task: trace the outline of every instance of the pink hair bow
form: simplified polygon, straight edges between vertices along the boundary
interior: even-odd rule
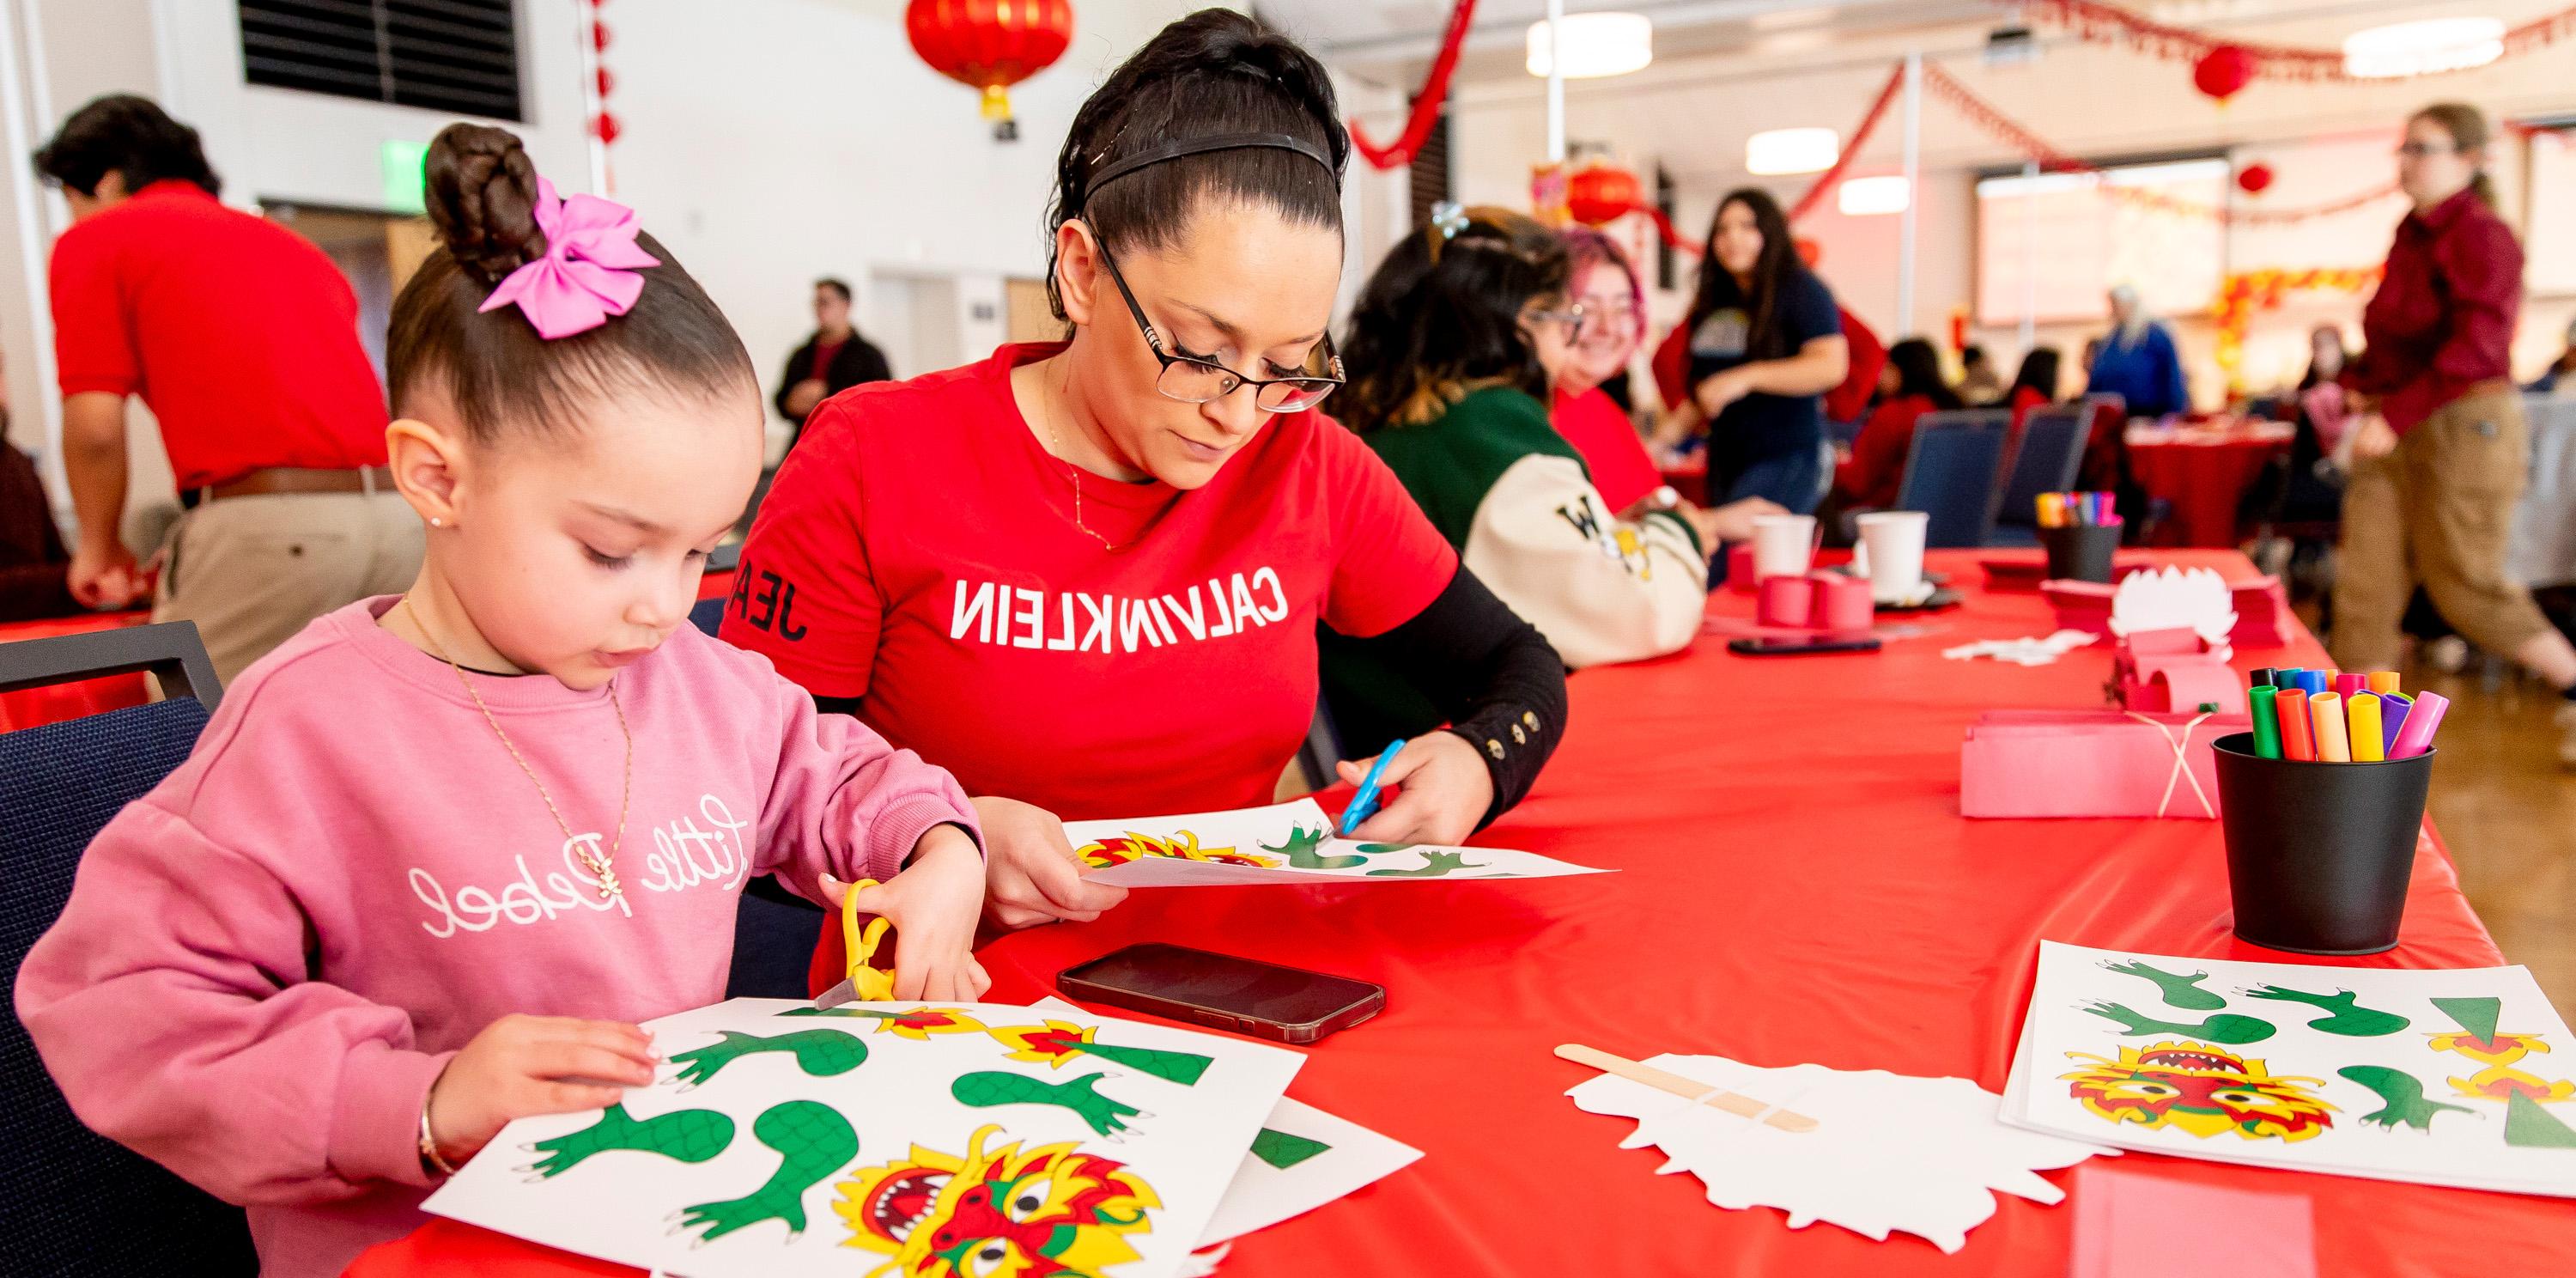
[[[533,215],[548,244],[544,254],[509,273],[479,308],[482,313],[516,303],[544,339],[552,340],[586,331],[632,309],[645,283],[634,270],[662,264],[637,245],[638,223],[632,208],[598,196],[578,193],[566,200],[559,197],[551,182],[540,176]]]

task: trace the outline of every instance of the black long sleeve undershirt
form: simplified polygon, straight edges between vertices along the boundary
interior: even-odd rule
[[[1462,564],[1444,590],[1415,617],[1381,635],[1360,640],[1323,628],[1318,635],[1326,652],[1325,690],[1338,732],[1352,751],[1374,751],[1382,740],[1409,739],[1442,726],[1475,746],[1487,764],[1494,794],[1480,829],[1523,799],[1561,739],[1567,715],[1566,670],[1558,653],[1534,627],[1511,610]]]

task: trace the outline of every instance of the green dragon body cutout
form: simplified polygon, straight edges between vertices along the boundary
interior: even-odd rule
[[[1433,878],[1446,876],[1459,871],[1490,868],[1487,864],[1471,864],[1464,861],[1465,853],[1457,851],[1430,851],[1424,853],[1424,865],[1413,869],[1377,869],[1366,872],[1371,877],[1392,877]]]
[[[2345,1067],[2337,1071],[2340,1076],[2369,1089],[2381,1098],[2382,1108],[2361,1116],[2360,1121],[2391,1129],[2401,1123],[2422,1131],[2429,1131],[2433,1119],[2442,1111],[2472,1113],[2468,1107],[2427,1100],[2421,1081],[2401,1070],[2386,1067],[2365,1065]]]
[[[849,1072],[867,1060],[868,1048],[858,1037],[837,1030],[818,1028],[773,1036],[760,1036],[725,1030],[716,1044],[673,1055],[671,1062],[682,1067],[674,1079],[684,1092],[708,1081],[729,1064],[746,1056],[762,1053],[785,1053],[793,1056],[799,1068],[808,1076],[829,1077]]]
[[[678,1111],[642,1121],[634,1119],[621,1103],[609,1106],[592,1126],[523,1147],[545,1156],[517,1170],[532,1172],[531,1182],[558,1176],[596,1154],[612,1151],[633,1151],[657,1154],[690,1164],[708,1161],[729,1146],[735,1133],[735,1120],[718,1111],[698,1109]]]
[[[787,1224],[790,1240],[801,1235],[806,1225],[803,1195],[852,1161],[857,1156],[859,1141],[848,1120],[830,1106],[810,1100],[793,1100],[769,1108],[754,1121],[753,1134],[764,1145],[782,1154],[780,1166],[761,1186],[741,1198],[693,1205],[675,1213],[674,1231],[703,1228],[700,1244],[772,1218]]]
[[[2251,1044],[2271,1037],[2277,1030],[2272,1023],[2255,1018],[2219,1012],[2194,1025],[2161,1020],[2135,1011],[2121,1004],[2095,1001],[2084,1005],[2083,1010],[2123,1024],[2123,1035],[2155,1035],[2168,1034],[2199,1038],[2208,1042],[2232,1045]]]
[[[2350,990],[2339,990],[2330,996],[2266,984],[2242,991],[2247,998],[2306,1003],[2331,1013],[2326,1017],[2308,1022],[2308,1027],[2326,1033],[2349,1037],[2372,1037],[2389,1035],[2405,1030],[2410,1024],[2409,1019],[2400,1015],[2356,1005],[2357,995]]]
[[[1271,1167],[1285,1170],[1329,1150],[1331,1146],[1321,1141],[1264,1127],[1256,1136],[1249,1152]]]
[[[1297,828],[1292,831],[1284,846],[1275,847],[1262,843],[1264,851],[1285,855],[1290,868],[1317,870],[1347,869],[1364,864],[1367,857],[1358,855],[1319,856],[1315,850],[1328,838],[1329,828]]]
[[[2188,976],[2167,972],[2142,962],[2133,961],[2115,962],[2105,961],[2101,965],[2106,971],[2139,977],[2158,985],[2166,1005],[2187,1010],[2214,1011],[2225,1009],[2226,999],[2219,994],[2199,988],[2199,983],[2209,978],[2207,972],[2197,972]]]
[[[951,1085],[952,1097],[968,1107],[987,1108],[1021,1104],[1048,1105],[1066,1109],[1082,1119],[1097,1134],[1110,1137],[1132,1129],[1126,1118],[1149,1117],[1136,1107],[1098,1093],[1095,1086],[1108,1075],[1097,1072],[1057,1083],[1006,1072],[976,1072],[960,1076]]]

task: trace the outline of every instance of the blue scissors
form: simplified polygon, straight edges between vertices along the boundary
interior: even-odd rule
[[[1379,811],[1379,795],[1383,773],[1405,743],[1399,738],[1382,751],[1364,778],[1353,801],[1345,811],[1339,831],[1340,835],[1348,838],[1360,824]]]

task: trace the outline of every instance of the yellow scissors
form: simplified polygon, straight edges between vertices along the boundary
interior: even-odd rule
[[[849,884],[841,906],[841,922],[848,962],[848,978],[813,1001],[816,1009],[828,1009],[854,1001],[893,1001],[895,980],[893,972],[874,967],[870,961],[891,930],[891,920],[873,916],[863,927],[856,899],[863,889],[879,886],[874,879],[865,879]]]

